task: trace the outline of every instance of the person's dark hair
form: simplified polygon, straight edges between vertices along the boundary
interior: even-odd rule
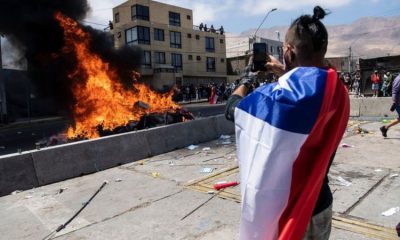
[[[298,50],[301,57],[307,58],[312,55],[316,54],[324,56],[327,50],[328,42],[328,33],[324,25],[321,21],[327,14],[319,5],[314,8],[314,15],[303,15],[298,18],[294,20],[289,29],[286,37],[286,41],[291,44],[295,46]]]

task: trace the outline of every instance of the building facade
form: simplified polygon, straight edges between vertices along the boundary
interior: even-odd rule
[[[243,72],[244,68],[247,66],[249,59],[249,54],[253,49],[253,43],[266,43],[267,49],[268,54],[273,56],[281,61],[283,57],[282,53],[283,51],[283,43],[275,40],[258,37],[254,38],[244,37],[232,37],[227,43],[227,62],[228,82],[233,82],[239,79],[239,77]]]
[[[193,25],[193,14],[192,10],[149,0],[130,0],[112,9],[113,11],[113,33],[116,48],[126,45],[139,45],[143,50],[142,70],[141,73],[143,77],[155,82],[155,85],[171,85],[171,80],[178,85],[188,85],[192,84],[196,85],[212,83],[220,83],[226,81],[226,50],[225,35],[218,30],[200,30],[198,27]]]

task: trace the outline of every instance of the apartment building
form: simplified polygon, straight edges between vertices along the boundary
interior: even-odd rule
[[[225,35],[218,30],[220,26],[215,26],[215,30],[201,30],[196,26],[193,25],[193,10],[149,0],[130,0],[112,9],[113,11],[113,32],[116,48],[120,47],[124,45],[138,45],[143,49],[142,76],[148,79],[157,85],[170,85],[171,77],[168,76],[173,76],[172,81],[178,85],[218,83],[226,82],[226,50]],[[212,24],[208,24],[209,29]]]

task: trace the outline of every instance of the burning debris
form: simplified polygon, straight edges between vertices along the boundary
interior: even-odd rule
[[[19,49],[23,51],[28,62],[28,71],[31,77],[35,82],[35,86],[40,94],[53,98],[58,104],[60,110],[74,121],[67,131],[67,139],[89,139],[111,134],[145,128],[162,123],[181,122],[193,118],[190,114],[182,112],[172,99],[172,92],[162,94],[153,91],[144,83],[139,82],[140,76],[137,72],[141,62],[141,52],[139,48],[124,47],[117,50],[113,48],[112,37],[108,34],[83,25],[78,22],[84,18],[89,8],[86,0],[44,0],[40,2],[28,0],[5,0],[0,11],[0,32],[6,35]],[[19,16],[18,20],[13,16]]]

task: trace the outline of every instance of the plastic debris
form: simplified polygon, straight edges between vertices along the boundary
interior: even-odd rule
[[[122,179],[118,178],[113,181],[117,182],[122,182]]]
[[[348,187],[352,185],[352,183],[346,180],[340,176],[339,175],[336,179],[339,181],[340,185]]]
[[[349,145],[349,144],[344,143],[340,145],[342,146],[340,147],[345,148],[353,148],[354,146],[353,145]]]
[[[175,166],[174,161],[169,161],[169,163],[167,163],[171,166],[174,166],[174,164]]]
[[[382,123],[386,124],[390,122],[388,121],[390,120],[384,119],[383,118]]]
[[[57,194],[61,194],[66,190],[69,188],[60,188],[57,193]]]
[[[140,165],[144,165],[144,160],[140,160],[142,161],[138,161],[139,166]]]
[[[222,135],[221,134],[220,139],[227,140],[225,139],[229,139],[232,137],[229,135]]]
[[[192,150],[196,149],[200,146],[196,145],[191,145],[187,147],[187,149]]]
[[[23,192],[21,191],[23,190],[17,190],[15,191],[14,191],[10,194],[13,195]]]
[[[239,182],[225,182],[227,183],[216,184],[212,187],[216,190],[220,190],[225,188],[239,185]]]
[[[399,176],[399,174],[393,174],[388,177],[390,178],[394,178]]]
[[[220,143],[223,145],[228,145],[233,143],[228,139],[229,140],[226,140]]]
[[[152,172],[152,177],[157,178],[161,175],[160,174],[159,172]]]
[[[202,173],[212,173],[214,170],[214,168],[206,167],[204,168],[203,168],[199,171]]]
[[[203,151],[210,151],[212,149],[210,147],[206,147],[201,150]]]
[[[25,199],[29,199],[33,197],[32,195],[29,195],[25,196]]]
[[[380,169],[376,169],[373,171],[378,172],[382,172],[384,170]]]
[[[400,211],[400,207],[395,207],[391,208],[381,213],[383,216],[391,216],[395,214]]]

